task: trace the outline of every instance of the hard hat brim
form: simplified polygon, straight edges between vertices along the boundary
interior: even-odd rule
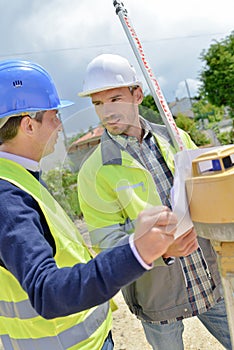
[[[50,108],[38,108],[40,107],[34,108],[30,108],[24,109],[26,108],[14,110],[9,110],[8,112],[1,114],[0,119],[0,126],[1,124],[1,119],[2,119],[9,116],[20,115],[20,113],[29,112],[36,112],[50,110],[55,110],[65,108],[75,104],[73,102],[69,100],[60,100],[60,103],[57,105]]]
[[[74,102],[69,100],[60,100],[60,103],[58,107],[57,106],[58,109],[63,108],[70,107],[68,106],[74,105]]]
[[[140,86],[142,89],[142,83],[138,81],[136,81],[136,82],[128,84],[112,86],[107,86],[100,88],[93,89],[91,90],[83,91],[78,93],[78,96],[83,97],[87,97],[95,93],[107,90],[109,90],[117,88],[127,87],[136,86]]]

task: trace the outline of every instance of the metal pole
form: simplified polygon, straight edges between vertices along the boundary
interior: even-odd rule
[[[192,103],[191,98],[189,87],[187,81],[188,80],[185,80],[185,84],[189,99],[190,103],[191,108],[192,107]]]
[[[170,110],[160,88],[160,87],[146,58],[140,41],[136,34],[135,30],[134,30],[125,8],[122,2],[114,0],[113,4],[116,9],[116,13],[119,17],[126,34],[142,71],[148,85],[150,89],[151,93],[158,108],[163,121],[169,133],[172,140],[174,146],[177,151],[180,151],[184,149],[184,145],[180,136],[179,131],[174,120]]]

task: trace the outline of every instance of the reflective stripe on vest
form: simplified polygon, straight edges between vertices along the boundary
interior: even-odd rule
[[[11,318],[16,317],[23,319],[33,318],[38,316],[38,313],[34,310],[29,301],[30,300],[23,300],[25,301],[13,302],[0,301],[0,316],[9,317]]]
[[[37,339],[13,339],[6,335],[1,336],[2,341],[4,349],[8,350],[21,349],[26,350],[39,349],[52,350],[67,349],[89,338],[96,330],[96,324],[94,324],[93,319],[94,318],[99,321],[99,324],[105,321],[108,314],[109,306],[107,302],[104,305],[97,307],[95,311],[81,323],[77,324],[74,326],[62,332],[56,336],[45,337]]]

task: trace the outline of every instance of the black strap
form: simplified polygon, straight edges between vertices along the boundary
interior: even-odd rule
[[[2,260],[0,258],[0,266],[6,268],[6,267]]]

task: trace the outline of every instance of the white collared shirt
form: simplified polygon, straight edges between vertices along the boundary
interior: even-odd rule
[[[38,162],[34,160],[20,156],[11,153],[0,151],[0,158],[11,160],[19,164],[28,170],[36,172],[36,171],[40,171],[40,166]]]

